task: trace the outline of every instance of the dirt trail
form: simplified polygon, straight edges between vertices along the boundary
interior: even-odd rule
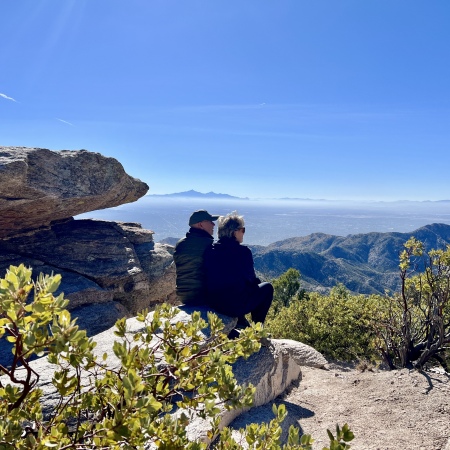
[[[287,422],[299,425],[304,433],[312,434],[316,440],[314,448],[319,449],[328,444],[326,429],[335,430],[335,424],[348,423],[356,438],[350,443],[353,450],[450,450],[450,415],[450,376],[436,372],[423,372],[405,370],[393,371],[361,371],[337,365],[330,365],[330,371],[303,367],[303,378],[299,385],[282,399],[288,410]]]

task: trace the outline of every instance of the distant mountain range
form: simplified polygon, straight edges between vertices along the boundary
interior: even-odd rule
[[[450,244],[450,225],[442,224],[431,224],[408,233],[390,232],[375,232],[351,235],[345,237],[318,233],[314,233],[307,236],[291,238],[274,243],[267,246],[249,245],[253,253],[255,269],[262,279],[270,280],[279,276],[290,268],[294,268],[300,271],[302,288],[324,292],[341,283],[354,293],[369,294],[384,294],[386,290],[393,292],[400,288],[399,266],[399,255],[405,243],[412,235],[423,242],[427,250],[443,248]],[[171,245],[175,245],[179,238],[167,238],[159,242]],[[418,270],[420,270],[420,261],[418,261]]]
[[[227,194],[215,193],[213,192],[203,193],[193,190],[186,191],[177,193],[165,194],[148,194],[147,197],[158,197],[189,198],[199,198],[222,199],[233,199],[246,200],[249,198],[244,198],[232,196]]]
[[[389,232],[385,233],[375,232],[364,234],[349,235],[345,237],[316,233],[307,236],[287,239],[265,246],[249,246],[253,251],[255,270],[268,279],[273,279],[292,267],[300,271],[303,287],[309,290],[327,291],[338,283],[342,283],[353,292],[367,294],[377,293],[382,294],[387,290],[396,291],[400,287],[399,266],[399,254],[403,249],[403,244],[412,236],[424,242],[427,250],[443,248],[450,244],[450,225],[442,224],[431,224],[408,233]]]
[[[226,194],[212,192],[202,193],[194,190],[185,191],[176,193],[164,194],[147,194],[146,197],[180,198],[193,198],[224,199],[245,200],[249,200],[249,197],[239,197]],[[256,198],[252,200],[270,200],[297,201],[320,202],[344,202],[339,200],[315,199],[308,198],[286,197],[280,198]],[[438,200],[434,201],[428,200],[421,201],[407,200],[383,201],[365,201],[365,203],[412,203],[416,202],[421,203],[427,203],[450,202],[450,200]],[[345,202],[355,202],[351,200],[347,200]]]

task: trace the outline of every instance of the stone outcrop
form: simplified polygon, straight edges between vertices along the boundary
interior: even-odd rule
[[[117,160],[84,150],[74,151],[53,151],[45,149],[17,147],[0,147],[0,239],[22,232],[46,226],[52,222],[74,216],[85,212],[112,207],[135,201],[147,193],[149,188],[146,184],[126,174],[122,166]]]
[[[166,268],[172,263],[172,255],[166,250],[166,246],[153,243],[152,231],[142,229],[139,224],[89,220],[72,220],[63,223],[53,224],[49,228],[15,238],[10,238],[2,242],[3,254],[0,258],[4,265],[12,263],[26,262],[36,270],[49,272],[49,268],[62,274],[63,278],[63,290],[71,301],[71,308],[93,303],[103,303],[113,300],[121,302],[131,314],[135,314],[146,306],[145,298],[148,294],[153,280],[157,280],[163,276]],[[166,300],[157,297],[156,302]]]
[[[247,360],[239,359],[233,366],[233,372],[239,384],[251,384],[256,387],[253,408],[267,404],[286,391],[293,384],[301,382],[301,367],[305,366],[325,369],[328,363],[322,355],[310,346],[296,341],[284,339],[268,339],[263,344],[259,352],[253,354]],[[206,432],[208,428],[208,421],[197,418],[189,424],[187,430],[190,440],[196,440],[207,441]],[[227,426],[248,409],[230,410],[223,409],[221,413],[221,427]],[[176,316],[177,321],[185,322],[189,320],[191,309],[185,309]],[[207,321],[207,308],[196,307],[195,309],[201,312],[203,318]],[[229,322],[228,316],[218,316],[223,320],[228,318],[228,322],[224,321],[225,324]]]
[[[146,184],[126,174],[117,160],[84,150],[59,152],[42,149],[0,147],[0,276],[3,277],[7,268],[21,263],[33,268],[33,275],[56,273],[63,275],[60,289],[70,301],[69,306],[72,316],[78,318],[78,324],[92,336],[114,325],[119,317],[131,317],[143,309],[164,301],[172,301],[175,297],[175,274],[170,246],[153,242],[153,232],[142,228],[140,224],[90,220],[74,220],[72,215],[131,202],[144,195],[149,188]],[[4,363],[12,356],[5,345],[0,345],[0,359]]]

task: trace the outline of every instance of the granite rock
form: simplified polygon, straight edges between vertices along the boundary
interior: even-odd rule
[[[135,201],[144,195],[149,189],[147,184],[126,174],[121,164],[115,159],[85,150],[70,150],[52,151],[47,149],[18,147],[0,147],[0,239],[30,230],[46,227],[53,222],[71,217],[85,212],[112,207]]]

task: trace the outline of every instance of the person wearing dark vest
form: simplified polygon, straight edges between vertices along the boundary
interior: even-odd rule
[[[191,214],[189,221],[190,228],[185,237],[178,241],[175,248],[174,255],[174,260],[176,268],[176,291],[178,299],[181,303],[191,306],[202,305],[206,305],[206,287],[204,263],[204,256],[205,250],[213,244],[214,221],[218,219],[219,215],[211,215],[205,210],[198,210]]]
[[[242,244],[244,237],[245,229],[243,217],[234,212],[218,218],[218,241],[206,250],[204,258],[208,293],[208,305],[218,312],[233,317],[238,317],[237,329],[244,328],[249,325],[244,315],[250,313],[254,322],[264,322],[273,298],[273,285],[267,282],[262,282],[257,278],[255,273],[252,252],[248,247]]]

